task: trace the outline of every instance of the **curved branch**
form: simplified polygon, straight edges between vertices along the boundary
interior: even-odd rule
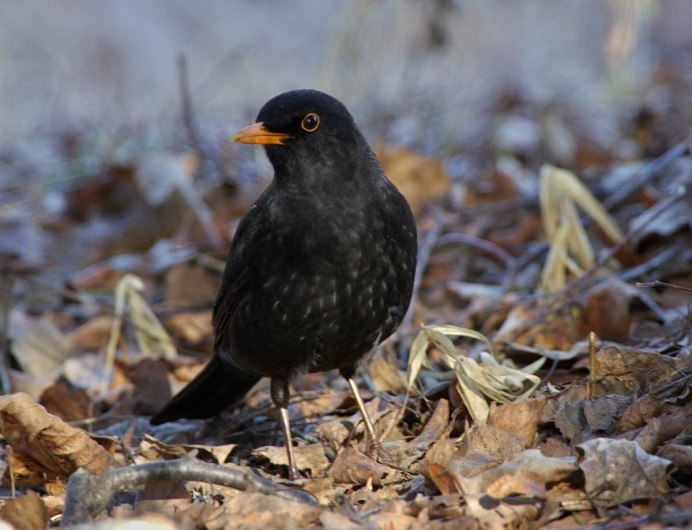
[[[313,496],[302,490],[286,488],[243,468],[221,466],[200,461],[188,455],[181,459],[169,461],[160,461],[109,470],[100,475],[91,475],[81,469],[71,475],[67,487],[62,525],[72,525],[93,519],[105,510],[116,493],[133,489],[150,481],[197,481],[226,486],[243,491],[256,491],[267,494],[274,494],[291,500],[313,505],[319,504]]]

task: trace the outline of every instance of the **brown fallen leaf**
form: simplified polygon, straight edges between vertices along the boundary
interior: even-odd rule
[[[375,487],[381,485],[381,479],[392,470],[385,466],[368,457],[353,447],[347,447],[338,454],[329,471],[329,475],[336,483],[364,485],[370,480]]]
[[[448,191],[451,185],[451,179],[445,170],[440,160],[424,158],[419,154],[404,148],[383,144],[378,144],[375,150],[378,158],[384,169],[386,174],[396,185],[401,192],[407,199],[414,213],[420,213],[425,203],[443,195]]]
[[[688,476],[692,475],[692,447],[689,445],[685,445],[674,443],[669,443],[664,446],[659,453],[660,456],[674,463],[677,471]]]
[[[683,373],[689,369],[687,360],[660,354],[655,352],[614,346],[606,346],[597,351],[591,369],[590,377],[595,384],[595,391],[600,395],[608,394],[637,395],[655,391],[660,388],[679,380],[684,381]],[[683,384],[681,391],[687,386]]]
[[[241,528],[249,530],[264,530],[274,528],[311,528],[318,522],[321,509],[318,507],[272,495],[266,495],[261,493],[245,492],[226,499],[222,506],[217,506],[200,503],[193,504],[190,508],[177,515],[178,520],[191,525],[196,528],[218,529],[229,528]]]
[[[488,486],[487,494],[497,499],[513,496],[527,496],[531,497],[544,498],[546,494],[545,483],[542,477],[537,473],[523,470],[519,470],[516,474],[511,476],[505,475]]]
[[[601,513],[608,508],[632,500],[653,498],[658,499],[670,491],[667,479],[668,475],[673,467],[672,461],[645,453],[635,441],[598,438],[583,443],[576,448],[579,455],[579,466],[583,471],[585,479],[585,488],[594,505]]]
[[[426,449],[442,436],[449,426],[449,413],[450,415],[449,402],[445,399],[440,399],[437,404],[435,409],[432,415],[426,424],[422,432],[415,438],[408,443],[413,447]]]
[[[19,393],[0,397],[0,420],[2,431],[15,452],[28,464],[47,475],[48,480],[55,478],[64,479],[80,468],[95,474],[101,473],[113,464],[112,456],[84,431],[64,423],[61,419],[46,412],[45,408],[37,404],[26,394]]]
[[[590,292],[584,312],[584,317],[581,327],[583,337],[592,331],[602,340],[627,342],[630,337],[630,330],[632,322],[632,311],[633,301],[640,299],[641,293],[638,289],[616,277],[607,279]]]
[[[60,417],[65,421],[72,421],[81,420],[98,415],[98,410],[85,389],[76,387],[69,382],[63,375],[57,381],[43,391],[40,397],[40,404],[44,406],[49,413]]]
[[[14,357],[24,372],[32,376],[41,377],[52,376],[58,371],[65,360],[70,354],[68,342],[63,334],[54,323],[52,319],[47,315],[40,318],[31,317],[15,309],[11,314],[12,349]]]
[[[375,389],[379,392],[389,392],[395,394],[404,393],[406,389],[406,374],[398,368],[395,360],[387,358],[383,355],[376,355],[368,365],[367,369]]]
[[[552,419],[565,438],[569,440],[585,440],[595,433],[607,434],[613,431],[617,422],[631,402],[631,397],[613,394],[604,396],[572,401],[563,401],[557,406]]]
[[[528,472],[537,474],[545,484],[562,482],[578,471],[573,458],[569,457],[557,458],[544,456],[537,449],[529,449],[502,463],[486,455],[477,453],[463,457],[453,459],[448,466],[448,471],[454,478],[455,482],[462,491],[467,494],[484,494],[490,486],[503,476],[516,476]]]
[[[29,491],[23,496],[7,499],[0,508],[0,520],[10,523],[17,530],[41,530],[47,527],[48,523],[48,514],[46,508],[39,495],[33,491]]]
[[[443,495],[447,495],[460,492],[451,474],[442,466],[435,463],[430,463],[425,470],[425,475],[434,483],[438,490]]]
[[[224,464],[237,446],[236,444],[214,445],[188,444],[168,444],[161,441],[146,433],[139,447],[139,454],[150,460],[165,459],[175,459],[180,458],[195,450],[198,451],[197,458],[201,460],[208,461],[218,464]]]
[[[330,463],[326,456],[324,448],[322,444],[308,444],[294,447],[294,454],[297,468],[301,471],[309,470],[312,477],[317,477],[329,467]],[[253,449],[252,454],[266,458],[272,464],[276,466],[288,466],[288,458],[284,447],[270,446]]]
[[[179,263],[170,268],[166,274],[165,281],[165,295],[167,305],[180,308],[210,307],[214,302],[220,281],[220,276],[207,268],[195,263]]]
[[[113,323],[114,316],[110,315],[99,315],[90,319],[86,322],[66,335],[67,342],[71,350],[84,351],[98,351],[103,348],[108,341]]]
[[[211,311],[204,311],[202,312],[185,312],[173,314],[165,319],[164,324],[173,337],[186,343],[192,345],[198,345],[208,341],[210,342],[213,335],[213,329],[211,323]]]
[[[541,397],[530,399],[519,402],[504,404],[491,403],[488,424],[504,431],[523,437],[528,445],[532,443],[537,432],[538,424],[548,399],[545,395]]]
[[[478,453],[487,455],[503,460],[512,458],[526,449],[529,443],[523,436],[497,428],[487,424],[480,423],[476,423],[467,432],[464,448],[468,454]]]

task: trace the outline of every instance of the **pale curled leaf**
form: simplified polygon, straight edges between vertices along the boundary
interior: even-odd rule
[[[111,378],[116,352],[116,348],[120,337],[123,320],[128,308],[130,319],[133,325],[137,342],[140,350],[143,354],[154,357],[162,356],[167,359],[174,359],[177,353],[174,343],[154,313],[140,294],[144,289],[144,282],[138,276],[131,274],[125,274],[116,285],[115,294],[115,314],[106,351],[106,358],[103,375],[103,385],[107,387]]]
[[[549,165],[544,165],[540,171],[540,180],[547,179],[551,188],[554,186],[554,193],[567,196],[588,214],[613,241],[619,241],[623,238],[623,234],[613,220],[598,201],[577,177],[572,172]]]
[[[545,291],[557,291],[566,285],[566,275],[568,271],[577,277],[594,264],[594,252],[578,213],[577,206],[583,209],[613,241],[620,241],[623,237],[621,231],[600,204],[572,172],[549,165],[544,165],[540,171],[540,202],[544,229],[551,246],[550,251],[541,275],[541,289]]]
[[[136,340],[141,351],[146,355],[154,357],[161,356],[169,360],[175,358],[177,352],[174,343],[154,313],[139,292],[132,290],[129,295],[130,318],[134,327]]]
[[[448,335],[469,337],[486,343],[490,349],[491,344],[485,336],[477,331],[448,325],[449,326],[424,326],[415,340],[415,360],[413,354],[409,362],[409,384],[412,385],[420,371],[428,348],[433,345],[440,351],[446,364],[453,370],[456,376],[458,392],[471,416],[478,421],[486,422],[489,414],[489,406],[486,398],[505,403],[527,398],[538,386],[540,379],[533,374],[545,360],[541,358],[525,370],[521,370],[497,362],[491,353],[481,352],[480,362],[459,354]]]
[[[426,333],[421,332],[414,340],[410,348],[408,367],[407,386],[410,391],[420,371],[421,367],[427,364],[427,355],[428,341]]]

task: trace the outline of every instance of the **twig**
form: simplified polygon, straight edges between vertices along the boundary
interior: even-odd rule
[[[0,337],[0,394],[11,394],[11,383],[9,375],[10,360],[9,341],[9,334],[10,316],[12,308],[12,296],[14,284],[14,280],[9,270],[3,267],[0,271],[0,314],[2,330],[2,334]]]
[[[644,288],[655,287],[662,287],[675,289],[682,290],[688,292],[692,292],[692,288],[682,286],[668,283],[657,280],[650,282],[637,282],[634,286],[641,288],[646,287]]]
[[[436,243],[437,246],[452,242],[459,243],[478,248],[502,261],[505,266],[506,270],[501,287],[506,290],[513,280],[516,273],[516,262],[515,258],[500,246],[490,241],[471,235],[459,233],[450,233],[439,237]]]
[[[100,475],[91,475],[81,469],[73,473],[68,481],[63,514],[63,525],[67,526],[91,520],[103,512],[116,493],[131,490],[150,481],[200,481],[229,487],[244,491],[256,491],[267,494],[273,494],[291,500],[312,505],[318,505],[317,500],[306,491],[286,488],[240,467],[229,467],[206,463],[195,459],[191,454],[181,459],[169,461],[160,461],[109,470]]]
[[[190,145],[197,155],[200,161],[199,170],[205,176],[212,173],[214,157],[210,156],[203,148],[195,122],[191,96],[189,86],[186,57],[181,53],[178,57],[179,84],[181,95],[182,116]],[[216,247],[220,247],[223,243],[223,239],[213,221],[213,216],[200,194],[190,181],[183,179],[178,184],[178,188],[198,218],[211,243]]]
[[[620,187],[611,195],[607,199],[603,201],[603,205],[606,210],[610,210],[623,201],[632,193],[640,187],[666,166],[680,157],[688,155],[690,147],[688,139],[672,148],[662,155],[648,163],[635,178],[631,179],[624,185]]]
[[[655,205],[648,219],[648,223],[644,223],[633,230],[626,234],[626,236],[599,257],[591,268],[586,271],[583,276],[579,278],[570,286],[565,291],[573,291],[587,290],[591,286],[591,280],[598,270],[606,263],[615,256],[616,253],[629,244],[651,223],[661,214],[669,208],[678,200],[685,196],[685,192],[681,192],[666,198]]]

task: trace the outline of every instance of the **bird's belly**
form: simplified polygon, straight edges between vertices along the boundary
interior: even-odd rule
[[[365,262],[328,266],[323,262],[319,268],[289,269],[283,264],[273,264],[266,278],[239,305],[234,316],[231,335],[234,362],[246,370],[268,377],[288,377],[301,372],[329,370],[353,364],[394,330],[403,317],[410,293],[407,271],[402,269],[405,265],[394,262],[387,256],[379,255]]]

